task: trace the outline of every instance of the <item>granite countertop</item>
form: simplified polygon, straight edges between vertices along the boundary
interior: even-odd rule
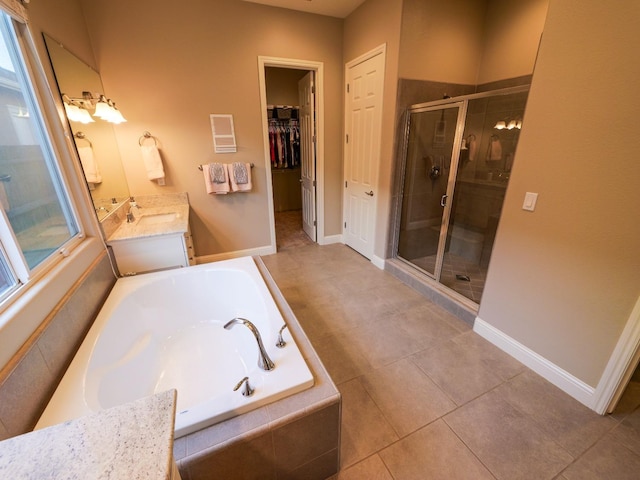
[[[0,443],[0,478],[19,480],[63,479],[94,480],[110,479],[145,480],[167,480],[171,478],[174,424],[175,418],[176,390],[170,390],[84,417],[8,439]]]
[[[167,234],[184,233],[188,232],[189,208],[189,204],[178,204],[176,205],[155,206],[149,207],[133,208],[134,222],[130,223],[123,221],[122,223],[108,239],[108,242],[120,240],[127,240],[137,238],[154,236]]]

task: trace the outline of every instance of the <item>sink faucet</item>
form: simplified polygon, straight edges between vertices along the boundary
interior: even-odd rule
[[[258,344],[259,353],[258,360],[258,365],[262,370],[269,371],[274,369],[275,365],[268,355],[265,349],[259,332],[253,323],[246,319],[237,317],[224,324],[224,328],[229,330],[238,324],[243,324],[252,332],[255,337]]]
[[[126,215],[126,219],[127,223],[132,223],[136,220],[133,214],[133,209],[135,208],[139,210],[141,208],[136,202],[134,197],[130,197],[129,204],[129,210],[127,214]]]
[[[135,218],[132,211],[132,207],[130,207],[129,210],[126,215],[126,222],[129,223],[133,223],[135,220]]]

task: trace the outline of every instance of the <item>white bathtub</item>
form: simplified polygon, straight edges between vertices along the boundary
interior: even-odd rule
[[[244,257],[236,259],[119,279],[36,426],[42,428],[172,388],[177,389],[176,438],[303,390],[313,385],[313,377],[287,328],[283,334],[287,346],[276,349],[277,335],[284,322],[252,258]],[[258,368],[258,345],[251,331],[243,325],[236,325],[232,330],[224,330],[223,325],[236,316],[250,320],[259,330],[267,352],[275,364],[275,369],[267,372]],[[246,375],[255,391],[250,398],[233,389]]]

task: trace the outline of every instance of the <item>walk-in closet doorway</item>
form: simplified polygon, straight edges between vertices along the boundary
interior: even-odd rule
[[[324,231],[322,219],[323,203],[322,194],[322,129],[321,100],[322,64],[295,60],[260,57],[261,89],[265,143],[265,157],[267,164],[271,222],[271,243],[274,251],[322,241]]]

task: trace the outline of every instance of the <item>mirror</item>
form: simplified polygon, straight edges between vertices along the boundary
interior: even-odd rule
[[[68,120],[81,161],[98,219],[102,220],[118,205],[129,197],[129,191],[112,124],[96,118],[95,122],[86,124]],[[82,92],[105,93],[99,73],[83,62],[61,44],[46,34],[43,35],[60,94],[73,98],[82,98]]]

